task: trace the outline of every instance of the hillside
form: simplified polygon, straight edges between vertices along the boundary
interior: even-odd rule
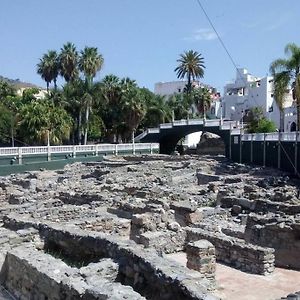
[[[23,82],[19,80],[21,79],[11,79],[4,77],[0,75],[0,81],[3,81],[7,82],[12,85],[17,89],[24,88],[39,88],[38,86],[31,83]]]

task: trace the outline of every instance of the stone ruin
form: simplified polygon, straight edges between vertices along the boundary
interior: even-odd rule
[[[170,156],[141,156],[111,157],[99,162],[77,163],[70,165],[59,171],[41,171],[9,176],[0,178],[0,214],[1,218],[0,259],[1,266],[0,279],[1,283],[0,298],[8,299],[102,299],[221,299],[217,295],[216,264],[221,263],[244,272],[265,276],[272,274],[276,266],[299,270],[300,205],[298,183],[278,171],[230,163],[222,157]],[[169,258],[169,254],[183,253],[188,261],[185,266]],[[298,293],[288,295],[286,299],[298,299]]]

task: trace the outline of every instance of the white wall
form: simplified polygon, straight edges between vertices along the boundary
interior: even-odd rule
[[[225,118],[233,120],[241,120],[242,116],[245,111],[258,106],[262,107],[265,117],[275,122],[276,125],[279,129],[280,123],[280,116],[279,109],[273,95],[273,78],[269,76],[263,78],[259,78],[252,75],[245,69],[239,69],[236,75],[236,79],[234,83],[227,84],[224,88],[224,95],[222,100]]]
[[[160,82],[156,83],[154,89],[154,93],[158,95],[165,96],[173,95],[175,93],[181,93],[184,89],[187,83],[187,81],[173,81],[171,82]]]

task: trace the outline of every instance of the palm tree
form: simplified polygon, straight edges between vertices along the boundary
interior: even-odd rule
[[[61,48],[61,52],[59,56],[60,68],[60,72],[61,76],[63,76],[67,83],[68,82],[73,81],[78,78],[79,74],[78,67],[78,62],[79,56],[78,58],[78,53],[74,44],[68,42]]]
[[[85,85],[83,81],[78,79],[64,85],[62,95],[62,101],[66,109],[70,114],[74,120],[73,125],[74,126],[73,131],[73,144],[77,140],[77,144],[81,144],[82,140],[82,117],[83,109],[84,103],[83,105],[84,93]],[[77,132],[77,137],[75,137]]]
[[[168,98],[167,103],[171,110],[173,115],[172,118],[179,120],[188,118],[190,109],[190,102],[186,100],[189,100],[189,97],[185,97],[181,94],[173,94]]]
[[[121,114],[120,108],[120,104],[122,93],[121,81],[120,78],[114,75],[106,75],[101,82],[101,93],[103,101],[101,101],[106,103],[102,113],[103,113],[102,117],[106,125],[107,131],[107,135],[110,140],[116,141],[117,129]]]
[[[37,101],[27,104],[22,107],[20,111],[20,117],[19,128],[21,135],[27,143],[34,144],[47,144],[48,133],[50,133],[50,140],[52,144],[61,144],[64,140],[69,138],[69,136],[71,125],[71,118],[63,108],[54,106],[53,103],[41,100],[37,100]]]
[[[81,55],[79,59],[79,69],[85,76],[85,78],[88,84],[91,85],[96,74],[102,68],[104,60],[101,54],[98,53],[98,49],[95,47],[86,47],[81,51]]]
[[[121,102],[120,101],[121,107],[121,127],[119,127],[123,129],[123,136],[124,140],[129,139],[132,133],[136,130],[144,116],[146,112],[145,98],[143,94],[138,87],[135,81],[128,78],[125,78],[121,80],[122,91]]]
[[[294,43],[288,43],[285,48],[285,54],[289,56],[287,59],[278,59],[272,62],[271,67],[270,65],[270,70],[274,77],[274,90],[275,94],[279,95],[279,98],[275,99],[279,104],[279,107],[281,101],[280,96],[284,90],[288,90],[290,85],[292,87],[293,97],[296,102],[297,110],[297,130],[300,130],[300,48]],[[280,87],[281,92],[277,93]]]
[[[148,127],[155,127],[159,126],[159,124],[167,122],[170,122],[172,119],[172,112],[171,108],[167,103],[165,96],[157,95],[152,94],[154,95],[153,96],[146,104],[147,108],[145,117],[143,122],[143,126],[147,128]]]
[[[287,87],[289,83],[289,77],[287,72],[280,72],[282,73],[273,74],[274,78],[274,88],[273,86],[274,92],[274,97],[280,112],[280,131],[283,132],[284,130],[284,107],[285,95],[286,95],[288,91]]]
[[[84,140],[84,144],[88,143],[87,142],[88,124],[89,118],[89,114],[93,99],[91,92],[94,76],[95,78],[96,74],[101,68],[103,64],[103,58],[101,54],[98,54],[97,48],[93,47],[85,47],[83,51],[81,51],[81,55],[79,59],[79,70],[82,71],[85,76],[86,86],[86,92],[84,97],[85,101],[84,100],[85,106],[85,121]]]
[[[204,59],[201,54],[196,51],[190,50],[186,51],[182,54],[180,54],[180,58],[176,61],[180,64],[174,70],[177,74],[177,78],[182,79],[186,77],[188,82],[187,85],[187,89],[186,89],[188,94],[191,93],[192,89],[192,79],[193,81],[204,76],[204,70],[205,68],[204,63]]]
[[[205,117],[206,111],[210,108],[211,104],[211,94],[209,90],[205,87],[199,87],[201,88],[197,88],[193,89],[192,94],[193,100],[200,114],[202,114],[204,118]]]
[[[52,50],[51,50],[47,52],[49,53],[44,54],[40,61],[37,65],[37,73],[46,81],[47,87],[47,91],[49,91],[49,86],[52,81],[54,82],[54,87],[56,91],[57,85],[57,79],[59,72],[59,61],[58,56],[56,51]]]

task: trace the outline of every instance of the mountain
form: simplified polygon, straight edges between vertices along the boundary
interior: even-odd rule
[[[0,81],[4,81],[12,85],[17,89],[26,88],[40,88],[40,87],[34,84],[20,81],[20,79],[11,79],[4,77],[0,75]]]

